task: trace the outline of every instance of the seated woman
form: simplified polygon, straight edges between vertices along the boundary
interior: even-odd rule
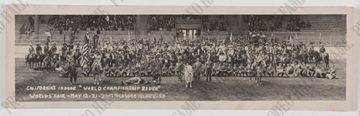
[[[280,62],[276,68],[277,76],[282,77],[286,74],[285,73],[284,65],[281,63]]]
[[[318,78],[325,78],[326,76],[325,70],[319,65],[315,67],[315,75],[314,76]]]
[[[251,64],[248,63],[246,67],[244,69],[245,71],[244,76],[252,76],[252,71]]]
[[[165,66],[167,65],[163,65],[161,71],[161,75],[163,76],[167,76],[168,74],[168,67]]]
[[[285,68],[287,78],[288,77],[293,77],[294,75],[294,68],[293,64],[287,64]]]
[[[336,72],[335,65],[332,65],[325,73],[326,78],[331,79],[337,78],[336,77]]]
[[[219,70],[219,76],[223,76],[222,77],[227,75],[227,68],[226,63],[221,63]]]
[[[109,77],[115,77],[116,75],[115,76],[116,69],[115,65],[112,65],[109,69],[108,73],[109,71]]]
[[[240,64],[237,71],[240,77],[241,76],[246,76],[245,64]]]
[[[270,77],[274,76],[275,72],[275,67],[271,64],[269,64],[266,69],[267,76],[271,76]]]
[[[315,65],[313,64],[309,64],[307,67],[307,75],[311,77],[313,77],[315,74]]]
[[[214,67],[212,73],[213,73],[212,76],[219,76],[219,73],[221,68],[220,63],[214,63]]]
[[[140,68],[139,75],[142,76],[147,76],[147,72],[148,66],[147,64],[143,64]]]
[[[237,77],[240,76],[241,72],[240,71],[240,66],[242,65],[235,64],[233,68],[233,72],[232,75]]]
[[[123,65],[121,64],[119,64],[115,69],[115,71],[114,76],[117,77],[121,77]]]

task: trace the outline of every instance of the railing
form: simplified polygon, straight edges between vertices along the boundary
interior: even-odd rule
[[[300,42],[308,44],[309,43],[313,43],[316,47],[321,42],[323,45],[331,47],[342,47],[346,46],[346,33],[340,32],[263,32],[267,38],[271,38],[280,41],[286,41],[291,37],[296,42]],[[165,41],[170,41],[175,40],[176,36],[176,31],[152,31],[147,34],[143,35],[137,34],[133,31],[102,31],[100,35],[100,41],[117,41],[126,40],[126,41],[134,39],[161,39]],[[16,44],[28,44],[30,41],[34,43],[41,43],[45,41],[47,37],[45,34],[40,34],[38,35],[34,34],[30,35],[19,34],[19,32],[16,36]],[[220,40],[226,39],[230,37],[230,33],[223,31],[216,32],[203,32],[201,36],[203,38],[213,39]],[[64,32],[64,34],[54,33],[51,39],[53,42],[62,43],[65,35],[66,41],[70,41],[70,32]],[[245,40],[250,37],[246,34],[233,34],[232,36],[233,40],[240,39]],[[81,42],[84,38],[86,31],[80,31],[76,36],[78,39],[74,42]],[[90,34],[91,36],[94,34]]]

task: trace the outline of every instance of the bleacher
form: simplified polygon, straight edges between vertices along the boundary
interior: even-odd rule
[[[342,32],[267,32],[266,35],[274,38],[279,39],[284,41],[289,38],[290,34],[291,35],[295,43],[299,43],[300,42],[305,43],[307,44],[312,43],[316,46],[318,46],[320,45],[320,41],[323,45],[330,47],[342,47],[346,46],[346,34]]]
[[[308,16],[301,16],[301,20],[310,21],[311,23],[311,29],[303,29],[299,32],[264,32],[268,37],[272,36],[279,39],[288,39],[289,34],[293,36],[296,42],[311,43],[317,43],[321,42],[327,46],[345,46],[346,40],[346,24],[342,24],[346,22],[346,18],[342,17],[329,15],[320,17],[318,16],[306,15]],[[112,41],[129,40],[137,38],[138,39],[158,39],[163,38],[164,41],[169,41],[174,40],[176,33],[175,29],[171,31],[149,31],[145,34],[138,35],[135,31],[102,31],[100,35],[100,41],[108,41],[112,37]],[[45,32],[50,28],[45,24],[39,24],[39,34],[32,33],[31,35],[20,34],[19,31],[16,31],[16,44],[26,44],[30,43],[30,39],[34,43],[42,43],[47,39]],[[201,31],[202,37],[212,39],[220,39],[218,40],[229,38],[231,32],[225,31]],[[53,31],[52,42],[63,43],[64,37],[65,35],[66,40],[69,41],[70,35],[70,31],[65,31],[61,35],[59,31]],[[28,23],[28,16],[21,15],[16,17],[16,24],[15,29],[19,30],[22,24]],[[83,39],[87,31],[81,31],[76,35],[78,39],[74,42],[81,42]],[[246,32],[241,33],[233,33],[233,39],[246,38]],[[201,23],[201,20],[194,20],[193,23]],[[231,29],[237,29],[239,28],[233,27]],[[231,20],[234,22],[235,19]],[[89,32],[94,32],[93,30]]]
[[[316,32],[333,31],[340,31],[345,32],[346,30],[346,18],[337,16],[338,15],[321,16],[321,17],[317,15],[315,16],[309,15],[311,16],[302,16],[301,19],[303,20],[310,21],[311,25],[311,28],[307,29],[303,29],[302,31],[307,32]]]

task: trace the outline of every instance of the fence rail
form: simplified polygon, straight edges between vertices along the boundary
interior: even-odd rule
[[[342,32],[263,32],[266,36],[268,38],[272,39],[276,39],[280,41],[287,41],[290,37],[295,41],[293,42],[313,43],[318,46],[320,42],[326,46],[331,47],[342,47],[346,46],[346,33]],[[122,32],[114,31],[103,31],[100,35],[100,41],[118,41],[122,40],[143,39],[154,39],[154,38],[158,39],[162,38],[165,41],[171,41],[175,40],[176,36],[176,31],[152,31],[147,34],[143,35],[137,34],[133,31],[120,31]],[[15,37],[16,44],[27,44],[31,42],[34,43],[41,43],[46,41],[47,36],[44,34],[40,34],[36,35],[34,33],[30,35],[22,34],[17,33]],[[203,38],[216,39],[220,40],[230,38],[230,32],[221,31],[223,32],[205,32],[201,34],[202,39]],[[53,42],[62,43],[65,35],[65,40],[69,40],[70,36],[70,32],[65,32],[62,34],[54,33],[51,39]],[[234,34],[232,36],[233,40],[240,39],[244,39],[248,38],[248,34]],[[86,33],[85,31],[81,31],[75,35],[78,39],[74,42],[78,42],[82,41]]]

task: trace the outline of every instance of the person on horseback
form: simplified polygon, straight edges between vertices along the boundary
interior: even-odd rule
[[[35,62],[36,66],[34,67],[39,68],[41,67],[41,63],[42,57],[41,59],[42,55],[42,48],[39,43],[38,45],[37,43],[35,51],[36,53],[36,64]]]
[[[32,47],[32,43],[31,45],[30,43],[28,51],[30,55],[31,54],[35,52],[33,51],[35,51],[33,45]]]
[[[325,47],[323,46],[325,45],[321,45],[320,50],[319,48],[320,53],[325,53],[326,51]]]
[[[53,43],[53,44],[50,49],[51,54],[55,55],[56,53],[57,55],[57,50],[56,43]]]
[[[48,55],[48,54],[50,51],[49,43],[45,43],[44,49],[43,50],[43,54]]]
[[[32,44],[29,45],[28,54],[26,55],[26,59],[25,64],[28,65],[28,68],[32,68],[32,63],[34,62],[35,52],[33,51],[35,51],[33,46],[32,45]]]

